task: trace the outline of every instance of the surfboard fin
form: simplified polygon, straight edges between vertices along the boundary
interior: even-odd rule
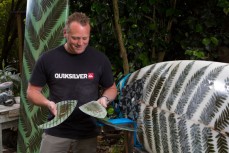
[[[91,116],[98,118],[105,118],[107,114],[106,108],[105,108],[97,101],[93,101],[89,102],[79,107],[80,110],[85,113]]]
[[[77,104],[77,100],[68,100],[66,101],[62,101],[57,103],[57,115],[51,120],[45,123],[38,126],[39,128],[44,129],[51,128],[60,124],[68,118],[74,110]]]

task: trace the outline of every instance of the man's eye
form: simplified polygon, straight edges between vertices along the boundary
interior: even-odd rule
[[[73,40],[77,40],[79,38],[75,37],[72,37]]]

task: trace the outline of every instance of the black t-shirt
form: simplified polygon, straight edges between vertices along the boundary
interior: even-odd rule
[[[30,79],[30,83],[33,85],[42,87],[47,84],[49,88],[49,100],[56,102],[67,100],[77,100],[78,102],[76,108],[66,121],[55,127],[46,130],[46,134],[47,133],[54,136],[77,139],[83,138],[87,138],[92,137],[97,135],[98,133],[96,126],[96,120],[92,117],[81,112],[78,107],[84,104],[93,100],[97,100],[99,95],[98,91],[99,85],[106,88],[112,86],[114,82],[114,79],[112,74],[111,65],[107,57],[102,53],[89,46],[86,49],[82,54],[69,54],[62,45],[41,55],[36,64]]]

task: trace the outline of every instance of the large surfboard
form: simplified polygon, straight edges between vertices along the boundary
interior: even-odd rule
[[[63,33],[62,31],[64,27],[66,19],[69,13],[68,0],[27,0],[26,22],[25,27],[24,51],[23,54],[23,64],[21,90],[21,101],[18,131],[17,153],[38,153],[42,134],[43,130],[37,127],[46,121],[47,117],[47,109],[35,106],[29,102],[26,98],[26,92],[28,84],[29,79],[33,68],[37,60],[41,53],[50,49],[56,47],[64,42]],[[48,93],[47,88],[42,91],[47,97]]]
[[[204,61],[169,61],[150,65],[132,73],[121,81],[120,91],[121,91],[119,106],[123,115],[137,122],[137,138],[145,150],[151,153],[208,153],[210,152],[225,153],[229,152],[229,64],[216,62]]]

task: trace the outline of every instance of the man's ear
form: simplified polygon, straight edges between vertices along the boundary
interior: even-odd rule
[[[67,31],[65,27],[63,30],[63,34],[64,38],[68,37],[65,35],[67,35]]]

